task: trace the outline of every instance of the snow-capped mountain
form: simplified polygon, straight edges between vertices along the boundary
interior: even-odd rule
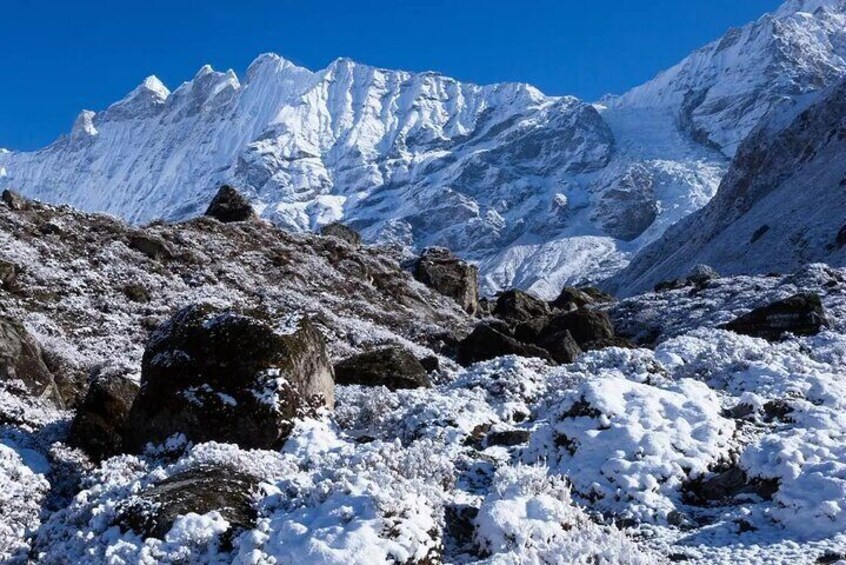
[[[432,73],[417,74],[374,68],[342,58],[316,73],[273,55],[261,55],[242,78],[203,67],[194,78],[171,92],[153,76],[104,112],[81,112],[70,133],[38,152],[0,154],[0,188],[13,187],[32,197],[115,214],[139,223],[157,218],[178,219],[199,213],[222,182],[233,183],[252,197],[263,216],[289,229],[308,230],[340,219],[361,230],[367,241],[389,241],[412,247],[444,245],[481,264],[483,291],[518,285],[544,296],[555,295],[563,283],[603,278],[623,268],[632,254],[660,236],[673,223],[707,203],[714,194],[738,144],[770,109],[827,86],[846,69],[846,6],[839,0],[790,0],[781,9],[710,44],[649,83],[622,96],[591,105],[571,97],[550,97],[525,84],[471,85]]]
[[[680,277],[696,264],[708,264],[725,274],[787,272],[809,262],[824,262],[836,266],[846,266],[846,109],[846,79],[781,114],[772,115],[742,143],[717,194],[705,207],[672,226],[662,238],[645,248],[628,267],[607,283],[616,290],[630,294],[645,290],[660,281]]]

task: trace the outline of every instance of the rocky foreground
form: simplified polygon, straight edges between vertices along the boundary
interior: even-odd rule
[[[409,258],[390,248],[363,246],[356,232],[334,223],[322,235],[290,234],[257,219],[235,190],[223,189],[203,217],[176,224],[155,223],[138,229],[109,217],[35,203],[5,192],[0,217],[0,561],[51,563],[478,563],[835,562],[846,554],[846,270],[812,264],[793,274],[726,278],[705,267],[622,302],[594,288],[566,288],[549,303],[514,289],[489,299],[477,297],[478,271],[440,248]]]

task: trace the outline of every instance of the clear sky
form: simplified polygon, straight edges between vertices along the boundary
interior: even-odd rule
[[[573,94],[590,101],[607,92],[618,93],[645,81],[733,26],[741,25],[777,8],[781,0],[536,0],[415,0],[411,1],[339,0],[319,2],[311,0],[139,0],[118,2],[102,0],[2,0],[0,8],[0,147],[25,150],[42,146],[68,131],[81,108],[98,110],[119,99],[152,73],[172,89],[191,77],[205,62],[220,70],[234,68],[240,75],[258,53],[273,51],[301,65],[317,70],[341,55],[372,65],[416,71],[434,70],[462,80],[483,83],[517,81],[532,83],[548,94]]]

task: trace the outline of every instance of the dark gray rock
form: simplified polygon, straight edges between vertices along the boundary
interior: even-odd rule
[[[497,298],[493,311],[493,315],[501,319],[511,323],[523,322],[537,318],[546,316],[551,313],[549,306],[546,302],[527,293],[516,289],[512,289],[501,293]]]
[[[420,362],[409,352],[403,348],[397,346],[393,346],[356,355],[340,362],[335,365],[335,375],[336,383],[346,385],[385,386],[391,390],[427,387],[431,386],[426,370]]]
[[[125,531],[132,530],[143,538],[153,537],[163,539],[178,517],[191,513],[204,514],[217,510],[230,525],[230,529],[225,533],[224,545],[228,545],[238,532],[254,527],[257,517],[255,502],[258,496],[258,482],[255,478],[222,466],[201,466],[174,475],[121,502],[116,511],[115,524]]]
[[[563,330],[558,332],[549,334],[544,334],[533,343],[547,351],[555,362],[561,364],[566,364],[574,362],[582,353],[582,350],[577,342],[573,338],[571,334],[568,330]]]
[[[770,480],[750,479],[740,467],[733,466],[725,470],[705,478],[699,478],[688,482],[683,485],[683,495],[686,502],[690,504],[705,505],[727,503],[742,495],[754,495],[769,501],[778,489],[779,484],[777,480]]]
[[[140,389],[139,384],[125,374],[103,371],[91,381],[85,398],[76,413],[69,432],[68,443],[85,451],[94,460],[101,460],[123,452],[125,428],[132,405]]]
[[[18,269],[16,265],[10,262],[0,260],[0,289],[8,291],[11,291],[16,288]]]
[[[227,185],[223,185],[219,190],[206,211],[205,215],[215,218],[224,223],[253,220],[256,216],[254,211],[248,199],[231,186]]]
[[[468,263],[457,258],[446,248],[433,247],[425,249],[420,257],[413,266],[413,276],[419,281],[440,293],[454,299],[467,312],[471,314],[477,313],[479,309],[478,284],[478,268],[474,265]]]
[[[310,407],[321,405],[334,406],[334,385],[333,374],[322,336],[305,317],[290,333],[281,333],[259,319],[232,312],[219,312],[207,305],[194,305],[183,309],[155,331],[148,342],[142,361],[141,391],[131,409],[125,440],[130,449],[140,449],[148,442],[161,442],[173,434],[182,433],[195,442],[214,441],[234,443],[244,448],[278,449],[290,433],[293,418]]]
[[[2,196],[0,198],[10,209],[17,211],[21,211],[29,209],[31,206],[28,200],[20,194],[12,190],[7,189],[2,192]]]
[[[577,287],[564,287],[557,298],[549,303],[551,307],[564,311],[574,310],[594,303],[595,299],[590,295]]]
[[[61,407],[65,405],[53,375],[46,364],[40,346],[19,322],[6,318],[0,318],[0,381],[20,380],[31,395],[46,398]]]
[[[609,317],[604,311],[583,308],[575,311],[556,315],[550,318],[538,339],[545,339],[549,336],[555,335],[566,330],[580,347],[588,343],[611,339],[615,337],[613,325]]]
[[[334,237],[346,242],[355,247],[358,247],[361,243],[362,239],[359,233],[353,229],[339,222],[334,222],[323,227],[320,232],[323,236]]]
[[[484,361],[507,355],[514,355],[540,358],[552,362],[552,356],[545,350],[537,346],[519,341],[507,333],[508,328],[485,322],[476,326],[472,333],[459,344],[457,360],[462,366],[468,366],[478,362]]]
[[[817,335],[828,323],[819,295],[812,293],[801,293],[756,309],[720,327],[737,333],[766,339],[770,341],[777,341],[788,333],[800,336]]]

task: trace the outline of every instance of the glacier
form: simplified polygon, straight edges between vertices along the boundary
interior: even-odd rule
[[[846,5],[840,0],[790,0],[776,11],[707,45],[648,83],[625,94],[590,103],[568,96],[548,96],[528,84],[511,83],[482,86],[458,81],[433,72],[413,73],[376,68],[342,58],[314,72],[273,54],[259,55],[243,76],[206,67],[173,91],[151,76],[120,101],[99,112],[82,111],[68,134],[38,152],[0,152],[0,188],[14,188],[33,198],[116,215],[139,224],[157,219],[178,220],[197,215],[222,183],[235,184],[251,198],[261,216],[291,231],[309,231],[339,220],[359,230],[367,242],[395,244],[411,252],[432,245],[446,246],[480,265],[483,293],[515,286],[552,298],[564,284],[595,282],[622,270],[637,251],[659,238],[669,226],[705,205],[714,195],[740,142],[772,111],[833,83],[846,70]]]

